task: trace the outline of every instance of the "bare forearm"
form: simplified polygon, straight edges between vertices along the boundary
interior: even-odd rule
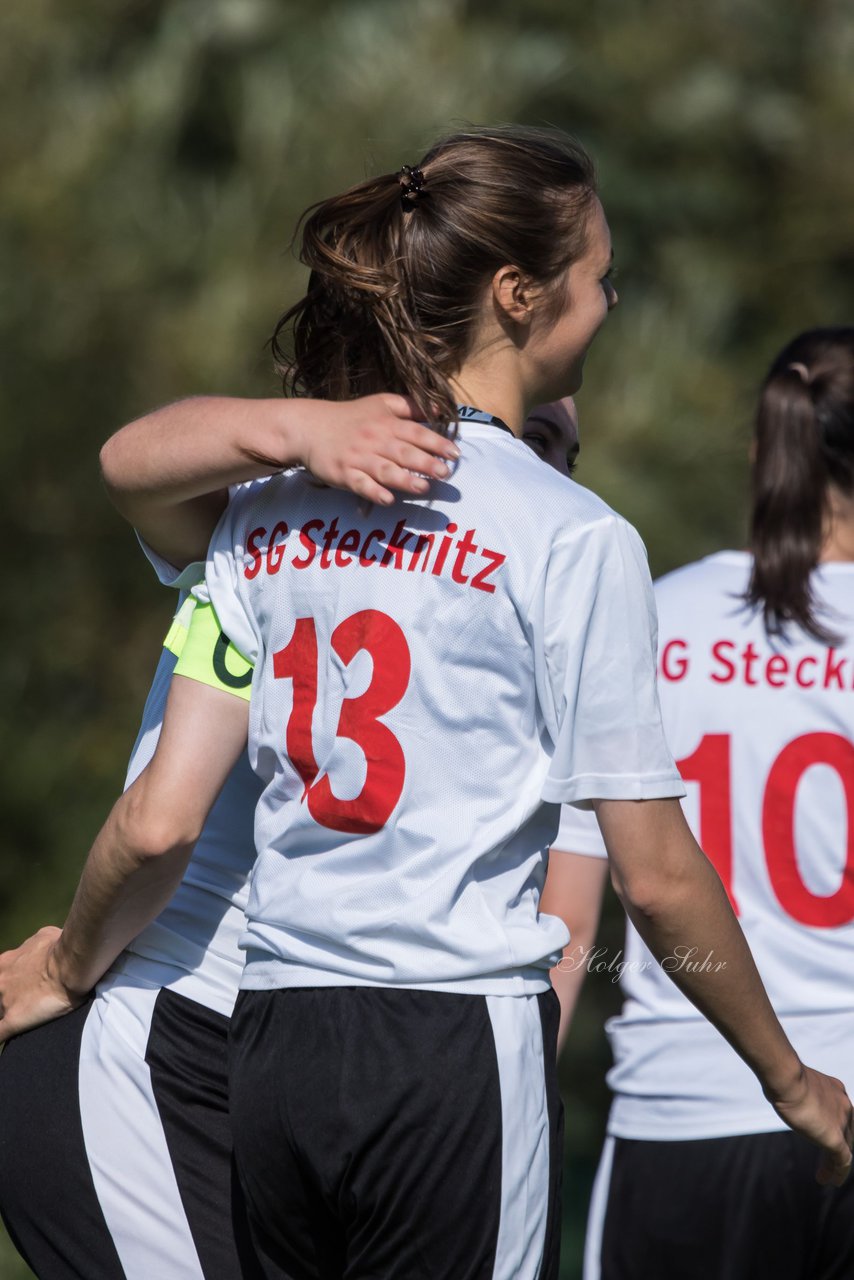
[[[57,978],[71,992],[82,994],[90,990],[130,941],[155,918],[171,898],[185,871],[194,844],[190,841],[153,855],[133,838],[132,823],[128,819],[130,793],[125,793],[117,803],[92,846],[55,954]]]
[[[129,942],[165,908],[183,877],[192,851],[224,782],[247,744],[248,704],[243,699],[177,674],[172,679],[157,749],[151,762],[117,802],[91,849],[58,947],[62,983],[73,992],[87,992]]]
[[[403,396],[379,394],[352,401],[332,403],[308,399],[247,400],[222,397],[197,397],[164,407],[122,428],[105,445],[100,456],[104,479],[114,504],[161,556],[179,566],[204,557],[213,528],[226,500],[226,486],[269,475],[300,462],[321,482],[352,491],[369,502],[392,503],[393,491],[423,495],[430,486],[427,477],[444,478],[450,472],[447,464],[460,454],[455,444],[420,424],[414,404]]]
[[[803,1065],[787,1039],[771,1006],[748,947],[717,874],[692,837],[677,800],[596,801],[594,806],[609,856],[614,887],[641,936],[681,990],[718,1029],[756,1074],[777,1114],[794,1129],[819,1145],[823,1152],[817,1175],[819,1181],[841,1185],[851,1165],[851,1144],[854,1139],[854,1114],[841,1082]]]
[[[570,932],[571,940],[558,964],[551,972],[552,983],[560,1002],[561,1014],[558,1038],[558,1052],[562,1048],[588,968],[588,959],[597,934],[608,864],[605,859],[580,855],[553,847],[550,853],[547,877],[540,904],[540,911],[563,919]]]
[[[587,973],[585,960],[579,960],[580,954],[585,956],[589,951],[589,945],[585,947],[571,945],[565,951],[563,959],[551,972],[552,985],[560,1004],[560,1019],[557,1049],[560,1054],[567,1037],[580,993]]]
[[[735,917],[717,873],[699,849],[694,848],[685,871],[671,887],[663,886],[658,905],[641,909],[621,893],[626,912],[657,960],[686,997],[713,1023],[757,1075],[770,1097],[784,1093],[801,1071],[800,1061],[785,1035],[771,1005],[743,933]]]
[[[167,505],[197,498],[238,483],[274,473],[300,460],[300,446],[295,428],[300,403],[278,399],[256,400],[198,395],[166,406],[125,426],[108,440],[101,453],[102,472],[111,497],[124,515],[127,507],[143,499]]]
[[[211,533],[227,501],[227,486],[275,473],[298,460],[298,446],[294,438],[294,404],[280,400],[246,400],[221,397],[195,397],[165,407],[127,425],[107,441],[101,452],[101,471],[111,500],[120,512],[164,558],[178,565],[204,558]]]
[[[192,851],[223,784],[246,745],[248,703],[239,697],[177,674],[172,679],[157,749],[150,764],[117,802],[90,850],[64,929],[44,928],[17,948],[0,955],[0,1042],[75,1009],[127,944],[161,912],[180,883]]]

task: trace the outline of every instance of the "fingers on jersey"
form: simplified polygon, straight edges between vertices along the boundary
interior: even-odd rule
[[[430,478],[445,479],[450,475],[450,466],[459,456],[459,450],[453,442],[419,423],[400,420],[395,426],[393,436],[378,432],[376,442],[370,439],[354,443],[351,454],[347,449],[341,457],[341,484],[366,499],[388,505],[394,501],[393,490],[403,493],[422,494],[428,491]]]
[[[367,500],[388,505],[394,500],[392,489],[405,493],[421,494],[429,487],[424,477],[444,479],[449,473],[448,464],[460,455],[454,442],[412,419],[421,417],[411,399],[403,396],[377,395],[336,408],[335,416],[330,415],[328,405],[314,428],[307,421],[300,455],[307,468],[319,479],[333,486],[349,489]]]

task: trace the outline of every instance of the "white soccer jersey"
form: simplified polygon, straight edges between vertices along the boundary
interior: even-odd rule
[[[248,909],[246,987],[378,984],[509,994],[541,991],[567,935],[562,921],[537,914],[547,847],[557,827],[558,803],[602,796],[638,798],[684,794],[664,740],[654,684],[654,607],[644,551],[636,533],[595,496],[545,467],[525,445],[497,426],[465,420],[459,429],[462,458],[451,481],[433,484],[430,498],[365,511],[355,496],[316,486],[301,472],[244,489],[230,503],[211,544],[206,582],[221,623],[239,651],[256,664],[250,712],[250,757],[265,786],[256,821],[257,859]]]
[[[768,641],[760,618],[739,608],[752,563],[746,553],[724,552],[665,576],[655,587],[660,619],[659,686],[665,732],[689,789],[684,805],[688,822],[728,889],[771,999],[795,1047],[808,1064],[837,1075],[854,1061],[854,722],[854,564],[827,564],[815,571],[813,585],[826,624],[846,638],[830,649],[793,628],[788,643]],[[616,1096],[608,1130],[621,1138],[708,1137],[782,1128],[750,1071],[676,988],[629,925],[621,981],[627,999],[621,1015],[608,1024],[615,1063],[608,1080]],[[554,847],[605,856],[600,835],[587,815],[566,809]],[[680,954],[669,960],[672,968],[689,963],[713,965],[727,957]]]

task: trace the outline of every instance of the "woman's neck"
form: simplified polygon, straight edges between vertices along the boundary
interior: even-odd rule
[[[825,536],[820,556],[820,562],[854,562],[854,496],[845,495],[839,490],[831,486],[828,490],[828,501]]]
[[[525,389],[518,349],[503,328],[496,322],[490,329],[477,335],[472,350],[450,382],[458,403],[467,404],[500,418],[519,438],[530,406],[526,400]]]
[[[458,404],[465,404],[496,416],[506,423],[516,437],[521,436],[522,428],[526,416],[524,401],[520,390],[512,385],[512,380],[484,376],[479,371],[467,369],[465,365],[458,375],[450,380]]]

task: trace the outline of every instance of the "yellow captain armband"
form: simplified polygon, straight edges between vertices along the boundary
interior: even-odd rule
[[[183,622],[183,637],[178,636],[179,649],[172,648],[167,635],[167,647],[178,655],[175,673],[249,700],[254,666],[244,658],[223,633],[217,616],[211,604],[188,599],[176,615],[170,634],[175,631],[187,604],[193,605]]]

